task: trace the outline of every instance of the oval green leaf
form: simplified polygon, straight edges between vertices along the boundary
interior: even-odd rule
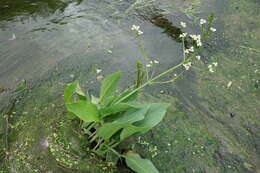
[[[71,104],[66,104],[68,111],[73,113],[78,117],[85,122],[98,122],[100,120],[99,117],[98,111],[96,105],[95,105],[88,101],[77,101],[79,102],[69,103]]]
[[[139,154],[131,152],[127,152],[129,153],[126,153],[124,157],[125,157],[127,166],[133,170],[138,173],[159,173],[159,172],[150,160],[146,159],[142,159]]]
[[[119,80],[121,76],[121,72],[115,72],[117,73],[112,73],[114,74],[109,75],[102,80],[101,85],[100,98],[100,102],[107,97],[114,93],[116,89],[118,81]]]

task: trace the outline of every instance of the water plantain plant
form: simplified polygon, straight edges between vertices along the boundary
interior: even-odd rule
[[[68,111],[72,113],[82,120],[83,122],[82,130],[88,135],[90,147],[92,146],[91,150],[97,154],[103,156],[109,151],[117,152],[113,149],[128,137],[136,133],[146,132],[158,124],[163,118],[166,113],[169,104],[161,103],[155,103],[145,104],[137,102],[137,96],[138,90],[125,90],[120,95],[115,93],[121,74],[119,71],[110,75],[103,79],[99,99],[93,96],[89,96],[83,93],[79,85],[78,80],[68,85],[64,93],[64,98]],[[146,169],[152,165],[149,161],[143,159],[136,153],[128,152],[122,156],[126,158],[126,163],[135,170],[139,170],[138,165],[142,162],[142,167],[147,165]],[[150,168],[156,170],[154,166]]]
[[[203,35],[208,36],[210,32],[214,32],[216,30],[211,27],[212,20],[210,16],[209,24],[205,26],[206,20],[202,19],[200,20],[200,24],[202,27],[202,35],[188,35],[187,33],[179,34],[183,44],[183,61],[177,65],[172,67],[167,70],[156,75],[154,75],[154,67],[159,64],[159,60],[150,60],[148,55],[144,50],[142,43],[140,41],[140,48],[146,62],[145,67],[141,62],[137,62],[137,76],[134,85],[126,89],[121,92],[117,92],[118,87],[118,83],[122,73],[120,71],[107,76],[101,81],[101,87],[98,97],[84,93],[81,88],[78,81],[68,84],[68,85],[64,92],[64,97],[66,108],[71,115],[79,118],[81,123],[80,125],[81,129],[88,138],[88,145],[90,150],[100,156],[104,157],[107,153],[112,151],[120,157],[125,159],[127,166],[139,173],[156,173],[158,171],[150,160],[141,158],[139,154],[132,151],[128,151],[122,154],[118,153],[114,148],[127,138],[135,134],[147,132],[161,122],[165,115],[169,106],[167,103],[144,103],[138,102],[137,97],[141,89],[149,85],[170,83],[175,81],[183,72],[191,68],[191,63],[193,59],[199,61],[200,57],[198,54],[198,49],[202,46],[201,39]],[[182,70],[178,70],[178,74],[174,74],[170,80],[164,81],[158,81],[167,75],[168,77],[174,70],[182,68]],[[135,31],[137,37],[139,38],[143,33],[138,26],[133,25],[132,30]],[[211,65],[209,71],[213,71],[213,65]],[[184,29],[186,24],[182,22],[181,24]],[[190,41],[191,45],[187,45],[187,41]]]

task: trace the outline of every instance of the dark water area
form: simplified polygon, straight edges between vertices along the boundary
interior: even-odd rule
[[[158,100],[171,103],[171,108],[165,120],[151,132],[136,139],[129,139],[137,145],[132,146],[144,156],[151,159],[161,172],[202,172],[211,173],[260,172],[260,94],[259,90],[260,70],[260,22],[260,2],[256,0],[151,0],[20,0],[0,0],[0,108],[7,106],[14,118],[10,123],[14,132],[10,131],[11,137],[9,146],[11,154],[8,160],[8,169],[1,164],[0,171],[15,172],[110,172],[102,170],[103,164],[90,162],[83,166],[81,161],[75,169],[67,169],[57,163],[58,154],[52,154],[46,149],[51,143],[51,135],[60,129],[64,130],[57,119],[62,119],[65,111],[62,98],[63,90],[68,82],[79,79],[84,89],[96,94],[98,85],[96,69],[102,69],[102,76],[119,70],[125,72],[120,86],[129,86],[134,78],[135,62],[141,59],[138,43],[131,29],[132,24],[140,25],[143,32],[142,37],[146,50],[152,58],[160,61],[159,71],[177,64],[182,58],[182,45],[179,39],[179,33],[184,32],[199,34],[199,18],[205,18],[213,12],[216,19],[213,25],[217,30],[205,43],[204,48],[201,53],[203,63],[198,64],[175,83],[167,85],[160,85],[146,88],[142,99],[158,102]],[[9,100],[15,90],[24,79],[30,89],[20,96],[14,106]],[[218,62],[219,66],[214,74],[208,72],[207,63]],[[1,117],[0,143],[4,141],[5,119]],[[187,22],[187,28],[183,29],[180,25],[180,21]],[[119,172],[127,172],[127,170],[119,168]],[[34,141],[27,141],[30,136]]]
[[[132,65],[135,60],[140,58],[136,43],[130,30],[131,24],[140,24],[146,33],[144,37],[147,49],[152,56],[164,59],[166,63],[175,59],[181,55],[180,43],[173,38],[163,32],[166,28],[159,27],[147,20],[166,14],[166,18],[177,24],[182,20],[189,19],[177,10],[166,5],[167,9],[163,9],[166,4],[171,2],[164,2],[156,3],[153,1],[147,1],[146,3],[130,1],[45,1],[38,2],[31,1],[1,1],[1,22],[0,26],[1,30],[1,71],[0,75],[2,87],[13,88],[20,79],[34,80],[38,78],[47,71],[52,68],[61,60],[79,54],[87,54],[87,52],[101,52],[106,55],[108,50],[112,50],[111,62],[114,61],[120,62],[124,65],[128,64]],[[184,8],[186,4],[180,1],[178,4],[180,8]],[[176,11],[176,15],[168,10]]]

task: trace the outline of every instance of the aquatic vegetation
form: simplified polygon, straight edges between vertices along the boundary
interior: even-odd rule
[[[64,92],[64,99],[66,107],[69,113],[68,116],[73,119],[79,118],[79,125],[80,133],[86,137],[86,143],[91,151],[104,158],[111,152],[115,154],[120,158],[124,158],[128,166],[135,171],[140,173],[147,172],[158,172],[152,162],[146,159],[142,159],[141,156],[133,151],[129,151],[122,153],[118,153],[115,149],[117,146],[129,137],[135,134],[147,132],[161,122],[165,115],[169,106],[167,103],[142,103],[138,101],[138,94],[142,88],[150,85],[171,83],[178,79],[185,71],[191,69],[194,62],[200,60],[199,51],[202,45],[201,41],[204,35],[206,37],[213,31],[211,26],[213,19],[213,15],[209,17],[208,25],[206,26],[207,21],[202,18],[200,22],[202,29],[202,35],[192,35],[185,33],[181,33],[178,37],[182,39],[183,49],[183,58],[182,62],[160,73],[156,74],[156,68],[159,64],[159,60],[151,59],[145,49],[141,37],[143,33],[139,26],[133,25],[131,30],[135,32],[136,36],[139,40],[140,51],[142,52],[144,65],[140,60],[136,64],[137,72],[134,84],[121,92],[118,91],[118,83],[122,73],[118,72],[112,74],[105,77],[101,82],[99,97],[83,92],[78,81],[74,81],[68,85]],[[210,72],[214,72],[213,67],[217,67],[216,61],[208,66]],[[181,26],[186,29],[186,24],[182,21]],[[96,69],[97,74],[101,73],[102,69]],[[171,76],[169,79],[162,81],[167,76]]]

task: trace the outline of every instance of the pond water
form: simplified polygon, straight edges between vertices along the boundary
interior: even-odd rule
[[[33,129],[34,133],[29,135],[41,134],[40,144],[52,131],[44,130],[44,125],[35,118],[42,114],[42,108],[46,109],[44,121],[49,118],[54,119],[54,114],[65,110],[51,106],[49,101],[62,106],[62,94],[65,84],[75,79],[79,79],[82,83],[84,88],[97,93],[95,89],[97,85],[95,69],[102,69],[102,76],[119,70],[126,72],[121,86],[131,85],[134,74],[135,62],[141,59],[141,54],[138,48],[138,43],[131,29],[132,24],[140,25],[143,32],[142,38],[146,49],[152,58],[160,61],[160,71],[181,62],[182,50],[182,45],[178,39],[178,33],[182,30],[179,22],[184,21],[189,26],[182,31],[193,33],[199,33],[200,29],[198,22],[200,18],[205,18],[213,12],[217,18],[213,26],[218,30],[207,42],[201,54],[204,64],[199,64],[192,70],[184,74],[183,78],[171,85],[150,87],[145,90],[150,100],[159,100],[172,103],[171,115],[160,126],[147,136],[143,136],[143,140],[149,141],[153,147],[158,146],[158,155],[152,159],[161,172],[260,172],[260,118],[260,94],[259,90],[260,70],[260,41],[260,16],[259,12],[260,3],[256,0],[115,0],[0,0],[0,75],[0,100],[2,107],[9,104],[10,92],[16,88],[22,80],[26,80],[31,88],[29,93],[25,94],[14,110],[18,114],[13,123],[18,125],[22,133],[29,127]],[[43,154],[45,161],[29,162],[35,170],[60,172],[65,171],[55,167],[48,159],[49,155]],[[32,171],[30,166],[13,166],[25,163],[11,158],[9,172],[16,172],[20,169],[24,172]],[[16,132],[10,143],[11,150],[24,140],[23,134]],[[207,69],[207,63],[218,61],[219,67],[216,73],[210,74]],[[146,150],[145,145],[139,144],[135,150],[143,151],[143,155],[149,157],[154,156],[154,151]],[[34,151],[46,153],[45,149],[36,148],[18,151],[34,157]],[[21,124],[25,120],[36,125],[23,128]],[[29,114],[33,120],[27,119]]]

